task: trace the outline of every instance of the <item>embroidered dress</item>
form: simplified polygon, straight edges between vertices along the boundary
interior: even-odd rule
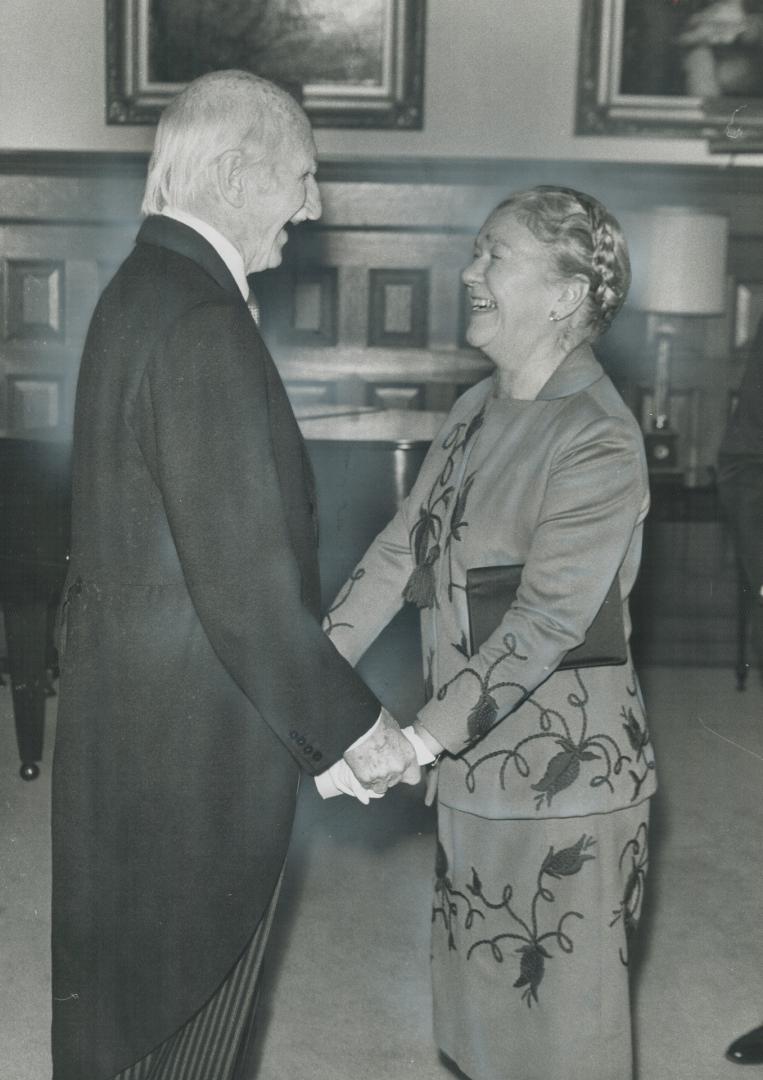
[[[438,844],[432,930],[432,970],[434,991],[434,1029],[438,1045],[473,1080],[628,1080],[632,1077],[628,963],[629,947],[639,919],[648,857],[648,800],[631,808],[597,816],[503,821],[484,819],[439,805]]]
[[[600,844],[590,819],[638,807],[639,822],[646,821],[646,801],[656,788],[654,763],[641,693],[630,656],[625,664],[556,671],[560,659],[582,641],[615,578],[619,584],[626,640],[630,633],[628,601],[640,560],[643,521],[648,509],[648,479],[639,426],[586,345],[571,353],[534,401],[495,397],[493,379],[485,380],[460,397],[431,447],[415,485],[392,522],[378,536],[334,602],[325,625],[338,649],[355,663],[405,600],[419,605],[427,700],[418,718],[445,748],[436,776],[441,823],[446,812],[453,841],[447,863],[466,875],[474,865],[492,902],[510,882],[513,890],[535,887],[544,857],[569,845],[570,828]],[[555,1023],[539,1024],[535,1072],[524,1059],[511,1064],[515,1040],[509,1013],[499,1011],[501,1024],[479,1023],[480,1041],[496,1040],[485,1061],[505,1061],[503,1072],[478,1071],[480,1080],[599,1076],[620,1080],[630,1072],[608,1072],[595,1056],[612,1035],[630,1045],[626,979],[615,1030],[598,1032],[576,1072],[544,1072],[541,1063],[553,1049]],[[517,596],[498,627],[471,657],[465,576],[472,567],[523,566]],[[605,955],[612,935],[601,914],[621,891],[623,872],[607,841],[608,856],[596,856],[597,872],[576,875],[574,908],[600,928],[598,949]],[[477,963],[459,951],[459,961],[433,966],[438,1033],[459,994],[450,984],[464,981]],[[496,962],[483,970],[484,994],[508,1003],[514,992],[506,965]],[[467,1038],[442,1046],[466,1071],[470,1044]],[[554,1014],[562,1000],[539,992],[533,1007]],[[479,830],[504,833],[504,847],[494,838],[483,852]],[[442,925],[434,925],[435,958],[442,947]],[[466,815],[473,819],[473,829],[453,823]],[[546,957],[522,953],[525,966]],[[435,888],[435,912],[443,899]],[[616,1021],[602,1015],[602,1027]]]

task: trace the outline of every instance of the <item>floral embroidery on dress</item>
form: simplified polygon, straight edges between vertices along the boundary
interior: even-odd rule
[[[647,759],[645,752],[651,741],[648,729],[636,717],[631,706],[622,706],[620,711],[624,722],[623,727],[631,747],[636,755],[633,767],[629,769],[629,775],[634,784],[633,802],[639,795],[642,787],[649,775],[655,768],[654,761]],[[636,688],[626,687],[627,691],[631,696],[636,697]]]
[[[452,642],[452,647],[467,659],[471,659],[471,654],[469,648],[469,643],[465,632],[462,630],[459,642]],[[456,588],[460,586],[452,586]]]
[[[472,761],[463,756],[462,760],[467,768],[465,782],[468,792],[476,791],[478,770],[490,760],[503,759],[498,775],[502,791],[506,789],[507,771],[509,764],[513,764],[518,775],[524,779],[530,779],[531,766],[525,751],[529,746],[549,742],[556,748],[556,752],[546,760],[544,774],[529,786],[537,793],[535,799],[536,809],[540,810],[543,805],[550,807],[555,796],[570,787],[580,778],[582,763],[599,762],[602,768],[588,780],[591,787],[605,786],[614,794],[613,777],[618,777],[626,764],[631,764],[632,758],[624,754],[613,737],[603,732],[589,734],[587,709],[589,695],[578,668],[573,671],[581,693],[569,693],[567,700],[570,706],[580,712],[576,724],[559,710],[543,706],[531,695],[526,698],[526,704],[538,709],[540,731],[524,737],[512,748],[492,751]],[[484,690],[474,709],[479,707],[485,695]],[[640,786],[634,792],[631,802],[636,799]],[[643,746],[639,754],[643,760]]]
[[[464,518],[467,501],[476,475],[473,471],[464,481],[457,495],[451,517],[448,535],[444,546],[448,557],[448,571],[449,575],[448,592],[448,599],[451,604],[453,600],[453,591],[455,587],[463,588],[463,586],[455,586],[453,580],[453,566],[452,562],[453,550],[453,543],[462,541],[461,530],[468,528],[469,523]]]
[[[482,677],[471,667],[464,667],[452,678],[440,687],[437,693],[437,700],[443,701],[450,687],[465,675],[472,675],[480,684],[479,697],[467,716],[467,726],[470,739],[476,741],[484,736],[498,720],[498,705],[492,694],[499,689],[509,687],[520,690],[524,696],[527,692],[526,688],[515,681],[499,681],[491,684],[491,680],[496,669],[508,658],[525,661],[529,658],[518,653],[516,639],[513,634],[508,633],[502,638],[505,651],[496,658]]]
[[[475,917],[485,918],[484,914],[474,907],[465,893],[454,889],[451,879],[448,874],[448,862],[446,854],[438,838],[435,862],[435,897],[440,899],[440,903],[434,905],[432,913],[432,922],[435,923],[438,915],[442,917],[445,928],[448,934],[448,950],[456,950],[455,938],[453,932],[453,925],[459,914],[459,900],[467,907],[464,923],[466,930],[471,929]]]
[[[485,406],[468,423],[458,422],[446,436],[442,443],[442,448],[450,452],[425,504],[420,505],[418,518],[410,533],[410,542],[416,564],[403,591],[404,599],[421,608],[432,608],[435,603],[435,566],[443,551],[444,518],[449,508],[455,488],[451,483],[457,457],[464,454],[469,443],[484,422]],[[445,541],[445,548],[449,550],[452,539],[461,540],[460,530],[468,526],[463,517],[467,500],[474,478],[473,473],[464,484],[456,499],[454,515],[457,519],[455,525],[451,522],[450,530]]]
[[[631,942],[637,929],[644,896],[645,880],[648,867],[648,825],[643,821],[639,826],[635,837],[627,842],[620,855],[619,864],[621,871],[626,860],[630,858],[630,866],[621,904],[613,913],[610,927],[621,921],[625,932],[626,944],[626,952],[620,946],[619,953],[621,962],[627,967],[629,960],[628,955]]]
[[[425,701],[429,702],[434,694],[433,670],[434,660],[434,650],[430,648],[426,657],[426,670],[424,686],[424,691]]]
[[[502,942],[519,942],[512,952],[519,957],[519,974],[512,986],[523,990],[521,997],[530,1006],[539,1001],[538,992],[545,975],[545,961],[553,958],[550,948],[554,942],[564,954],[572,954],[575,944],[564,928],[567,920],[585,918],[581,912],[569,909],[559,917],[555,928],[541,931],[539,904],[541,900],[548,904],[556,904],[556,896],[545,879],[558,880],[579,873],[587,861],[594,860],[596,856],[590,853],[596,841],[584,833],[575,844],[557,851],[551,846],[538,872],[536,891],[530,906],[529,918],[523,919],[512,907],[514,889],[511,883],[504,885],[500,901],[489,901],[476,868],[472,867],[472,880],[465,887],[474,899],[474,904],[464,892],[454,889],[448,874],[447,856],[438,841],[435,890],[443,902],[433,910],[433,923],[440,914],[448,933],[448,949],[457,949],[452,927],[459,914],[459,901],[465,908],[464,928],[471,931],[478,916],[485,922],[486,916],[477,903],[494,912],[505,912],[515,928],[474,942],[467,951],[467,961],[480,947],[488,947],[495,962],[501,965],[507,959]]]
[[[356,583],[364,577],[366,572],[364,568],[359,566],[352,573],[333,605],[329,609],[324,618],[324,629],[326,634],[330,636],[333,631],[339,628],[354,628],[354,624],[349,622],[335,622],[333,618],[334,613],[347,602],[353,590]]]

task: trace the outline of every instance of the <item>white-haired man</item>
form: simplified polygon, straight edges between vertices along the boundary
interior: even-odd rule
[[[300,769],[319,777],[324,791],[350,790],[366,801],[400,779],[414,784],[420,775],[412,745],[320,629],[313,476],[284,388],[247,305],[247,274],[280,264],[287,226],[320,216],[313,138],[305,114],[283,90],[244,72],[217,72],[193,82],[168,107],[159,123],[136,246],[100,298],[88,333],[78,382],[74,430],[72,551],[61,619],[61,685],[53,783],[53,1080],[224,1080],[247,1077],[258,972],[288,845]]]

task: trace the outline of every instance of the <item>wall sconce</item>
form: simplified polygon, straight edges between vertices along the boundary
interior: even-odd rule
[[[651,337],[655,357],[653,409],[644,434],[649,468],[676,469],[678,465],[677,433],[671,428],[670,407],[670,373],[674,344],[684,318],[717,316],[725,313],[727,298],[726,262],[728,234],[727,217],[682,207],[659,207],[640,218],[637,245],[640,257],[631,298],[634,306],[655,317]]]

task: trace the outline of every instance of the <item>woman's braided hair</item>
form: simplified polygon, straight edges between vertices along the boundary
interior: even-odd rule
[[[495,210],[509,210],[543,243],[549,245],[552,264],[561,279],[582,275],[589,280],[590,290],[587,300],[587,325],[592,337],[597,337],[606,331],[625,300],[631,280],[630,263],[626,241],[617,219],[595,198],[570,188],[540,185],[533,188],[515,193],[499,205]]]

